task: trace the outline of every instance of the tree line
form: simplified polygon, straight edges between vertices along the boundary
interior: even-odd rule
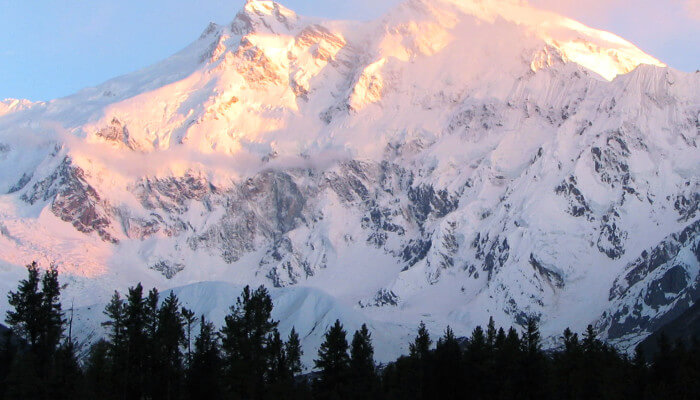
[[[560,347],[545,352],[536,319],[528,319],[523,330],[497,328],[492,318],[484,329],[478,325],[468,338],[457,338],[449,326],[434,344],[425,324],[421,323],[407,355],[385,365],[375,364],[371,334],[365,324],[350,337],[338,319],[326,332],[315,359],[313,371],[304,373],[301,362],[302,350],[298,333],[293,329],[286,338],[281,338],[277,322],[272,318],[273,302],[264,286],[255,289],[245,286],[218,330],[213,323],[182,306],[173,292],[163,298],[155,288],[146,293],[141,284],[131,287],[124,296],[116,291],[104,311],[107,337],[95,342],[81,361],[72,337],[72,316],[61,307],[58,271],[53,266],[42,273],[35,262],[27,266],[28,276],[7,296],[11,308],[5,319],[10,328],[0,342],[0,399],[155,399],[174,400],[199,399],[318,399],[322,400],[393,399],[698,399],[700,394],[700,342],[679,342],[672,344],[661,334],[658,353],[645,357],[640,346],[631,358],[598,339],[592,325],[581,336],[566,329],[560,339]]]

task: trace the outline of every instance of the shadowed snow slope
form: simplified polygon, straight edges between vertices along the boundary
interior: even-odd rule
[[[234,286],[183,286],[205,281],[306,288],[275,292],[284,326],[326,324],[322,314],[303,310],[327,307],[351,325],[372,320],[378,341],[397,335],[382,357],[401,350],[404,328],[425,320],[436,333],[449,324],[461,335],[493,316],[501,325],[520,324],[530,315],[540,319],[545,336],[555,337],[567,326],[579,331],[592,322],[610,339],[629,346],[694,303],[700,294],[698,231],[700,75],[672,70],[621,38],[517,1],[410,0],[371,22],[333,21],[303,17],[274,2],[249,1],[228,26],[210,25],[195,42],[163,62],[51,102],[0,101],[0,281],[10,289],[19,279],[22,265],[33,260],[60,265],[68,299],[81,306],[106,301],[112,290],[137,283],[195,293],[202,309],[220,317],[233,299]]]
[[[336,319],[342,320],[350,341],[352,333],[366,323],[370,327],[375,348],[375,357],[378,362],[390,361],[406,349],[415,328],[370,321],[358,311],[338,303],[333,297],[317,289],[294,287],[269,290],[274,304],[272,318],[279,322],[278,328],[283,337],[287,337],[293,328],[298,332],[304,349],[308,349],[303,356],[303,363],[310,368],[316,355],[315,351],[323,341],[325,333],[334,323]],[[229,308],[241,293],[243,286],[220,282],[202,282],[172,289],[182,305],[195,312],[197,316],[203,315],[219,327],[223,325],[225,315],[229,313]],[[105,319],[103,311],[106,304],[97,304],[75,309],[74,331],[86,344],[107,334],[101,324]],[[192,328],[192,332],[199,332],[199,321]],[[161,298],[167,297],[170,291],[166,291]]]

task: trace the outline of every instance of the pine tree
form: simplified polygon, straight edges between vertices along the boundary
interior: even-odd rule
[[[60,301],[60,287],[58,277],[58,269],[53,265],[46,270],[42,278],[42,295],[41,318],[43,326],[41,337],[41,350],[44,354],[44,359],[49,360],[60,344],[64,328],[63,326],[64,322],[62,308]]]
[[[501,350],[503,347],[505,343],[506,339],[506,335],[504,329],[501,327],[499,327],[498,332],[496,335],[496,340],[495,338],[494,346],[496,350]]]
[[[323,342],[318,351],[318,359],[314,360],[315,367],[319,370],[319,378],[316,384],[318,397],[321,399],[327,399],[346,398],[350,359],[348,355],[348,344],[346,336],[346,332],[338,319],[335,323],[326,333]]]
[[[631,388],[631,393],[629,398],[643,398],[648,384],[648,370],[646,357],[641,344],[640,344],[635,347],[635,351],[633,359],[632,358],[631,373],[632,377],[630,382]]]
[[[265,382],[268,378],[270,359],[269,342],[271,335],[276,329],[278,322],[273,320],[271,316],[273,304],[267,290],[262,286],[252,292],[247,285],[226,317],[221,331],[228,388],[231,393],[245,398],[258,399],[264,397]]]
[[[155,288],[152,288],[144,300],[143,305],[143,322],[146,335],[151,342],[154,342],[156,339],[159,321],[158,318],[160,295],[159,291]]]
[[[432,360],[430,352],[430,347],[432,343],[429,333],[424,322],[421,321],[418,328],[417,335],[414,340],[409,346],[409,358],[406,362],[406,371],[402,371],[399,376],[400,384],[406,384],[409,388],[406,394],[411,393],[415,398],[426,399],[431,398],[430,388],[432,376]]]
[[[411,357],[419,359],[423,359],[427,358],[432,342],[425,324],[423,321],[421,321],[418,329],[418,333],[413,343],[409,345],[409,348]]]
[[[289,369],[294,377],[302,371],[301,357],[303,353],[301,346],[299,337],[294,327],[293,327],[291,331],[285,344],[285,351],[286,355],[289,365]]]
[[[6,380],[5,399],[42,400],[47,398],[46,380],[42,379],[38,374],[38,363],[35,354],[29,351],[19,353],[13,358],[13,362]]]
[[[472,332],[467,348],[474,353],[478,353],[481,355],[485,355],[487,348],[488,340],[484,333],[482,326],[477,326]]]
[[[534,355],[541,351],[541,335],[537,323],[537,319],[533,317],[528,317],[526,323],[526,329],[523,333],[522,344],[526,353],[530,355]]]
[[[84,367],[85,381],[85,398],[90,399],[114,399],[117,389],[112,378],[112,370],[113,366],[110,357],[110,348],[111,344],[105,340],[99,340],[92,345]]]
[[[200,319],[200,331],[194,342],[194,352],[192,356],[192,361],[189,367],[187,377],[187,388],[188,398],[193,399],[222,399],[224,393],[221,385],[222,377],[222,361],[220,355],[220,351],[218,335],[213,324],[205,319],[203,314]]]
[[[520,338],[515,328],[510,327],[502,340],[502,344],[498,349],[495,362],[495,370],[499,374],[500,380],[500,384],[491,388],[499,393],[496,398],[508,399],[521,397],[520,389],[522,369],[521,345]]]
[[[108,329],[107,335],[108,339],[105,343],[107,349],[106,360],[108,364],[109,384],[107,393],[111,393],[111,397],[115,399],[126,399],[127,395],[126,391],[129,376],[128,365],[128,347],[126,337],[126,305],[119,292],[115,291],[103,313],[108,319],[101,324]],[[95,387],[94,391],[101,392],[101,387]],[[94,383],[89,383],[89,387]]]
[[[489,351],[493,349],[496,343],[497,331],[495,326],[495,322],[492,316],[491,317],[490,315],[489,320],[487,327],[486,343],[489,348]]]
[[[569,328],[565,328],[561,339],[564,345],[562,353],[555,354],[554,361],[557,367],[553,368],[554,374],[554,381],[553,388],[555,397],[562,398],[580,398],[582,395],[580,366],[581,362],[581,352],[579,340],[577,334],[572,332]]]
[[[191,362],[192,354],[191,343],[192,345],[191,335],[192,331],[192,327],[196,320],[194,311],[192,311],[182,306],[181,312],[183,319],[185,323],[186,331],[186,348],[187,352],[186,357],[186,363],[188,366]]]
[[[28,273],[27,278],[20,281],[19,286],[17,291],[8,293],[8,303],[12,309],[7,312],[6,322],[8,323],[14,334],[24,339],[29,346],[33,347],[38,345],[43,327],[41,319],[41,309],[43,300],[43,296],[40,290],[39,285],[41,281],[37,263],[33,262],[26,266]]]
[[[371,339],[371,335],[366,325],[364,323],[360,329],[354,333],[350,351],[350,386],[351,398],[356,399],[369,399],[375,396],[375,392],[378,386],[378,380],[374,358],[374,351]]]
[[[531,316],[527,318],[525,330],[522,335],[521,343],[522,347],[522,373],[519,377],[519,381],[518,388],[523,399],[539,399],[545,396],[546,387],[542,379],[545,373],[546,363],[542,350],[541,337],[536,318]]]
[[[158,317],[160,294],[157,288],[152,288],[143,300],[143,327],[144,335],[143,340],[145,351],[143,357],[144,369],[141,374],[144,385],[143,389],[147,396],[153,398],[158,398],[162,392],[162,358],[161,347],[158,342]]]
[[[270,356],[269,361],[269,369],[266,383],[268,388],[267,395],[270,398],[280,398],[285,396],[290,396],[293,389],[293,375],[290,370],[289,361],[286,354],[284,344],[278,331],[274,330],[270,335],[268,342],[268,346]]]
[[[493,319],[493,317],[489,317],[489,323],[486,327],[486,344],[489,348],[491,351],[496,344],[496,335],[498,335],[498,332],[496,330],[496,323]]]
[[[129,288],[124,311],[124,333],[125,339],[124,348],[126,360],[125,361],[125,381],[124,385],[125,389],[125,398],[130,399],[141,398],[146,394],[147,386],[144,371],[148,372],[148,362],[149,352],[152,348],[149,343],[146,327],[146,304],[143,295],[143,288],[140,283],[133,287]]]
[[[510,327],[506,336],[506,341],[505,339],[504,347],[510,351],[516,351],[520,349],[521,344],[520,337],[514,327]]]
[[[184,374],[182,353],[180,349],[185,341],[184,321],[180,311],[179,300],[172,290],[162,303],[157,313],[157,323],[155,343],[158,353],[157,369],[154,373],[154,380],[159,385],[154,389],[153,397],[168,400],[178,399],[180,392],[180,385]]]
[[[7,378],[10,372],[10,368],[12,365],[17,352],[17,338],[10,329],[5,329],[4,326],[0,326],[0,399],[5,398],[5,392],[7,385]]]
[[[110,301],[105,308],[103,313],[108,319],[100,325],[109,328],[108,333],[109,342],[113,346],[117,346],[122,343],[123,343],[125,334],[124,332],[125,328],[125,304],[118,291],[115,291]]]
[[[582,358],[582,364],[580,382],[579,384],[584,396],[591,398],[595,398],[602,395],[603,388],[601,372],[602,354],[603,347],[601,342],[597,338],[597,334],[592,325],[589,324],[581,342],[581,347],[583,351]]]
[[[9,292],[8,297],[8,303],[13,309],[8,311],[6,320],[10,325],[12,331],[24,338],[29,346],[30,355],[22,355],[18,361],[18,367],[25,369],[31,367],[36,368],[33,374],[39,380],[33,384],[40,390],[44,392],[41,396],[48,396],[48,390],[52,372],[54,370],[56,353],[62,339],[64,322],[60,298],[60,288],[57,268],[53,266],[46,270],[41,278],[36,261],[27,266],[28,275],[27,279],[20,281],[17,292]],[[20,385],[25,385],[25,377],[13,377],[14,382]],[[35,389],[26,387],[27,391],[32,393]]]
[[[488,345],[489,339],[485,334],[481,326],[477,326],[473,331],[467,343],[464,355],[464,366],[463,368],[466,372],[466,384],[470,386],[475,398],[479,398],[487,390],[486,386],[490,377],[487,371],[489,365],[491,346]],[[495,326],[492,339],[495,344]]]
[[[665,332],[661,332],[657,339],[657,345],[658,351],[654,356],[651,364],[649,377],[653,386],[652,397],[657,398],[669,398],[669,395],[672,391],[671,383],[673,382],[677,367],[673,354],[673,350],[668,337]]]
[[[452,329],[448,326],[445,331],[443,336],[439,338],[436,345],[434,361],[434,381],[428,391],[437,398],[446,399],[455,399],[459,397],[459,388],[463,374],[462,373],[462,353],[456,338]],[[485,346],[485,342],[482,327],[477,327],[480,337],[480,346]]]
[[[78,360],[73,342],[68,340],[56,350],[50,381],[49,391],[51,400],[72,400],[80,397],[84,394],[83,389],[83,374]]]
[[[597,334],[594,329],[592,325],[589,324],[584,334],[583,343],[583,348],[586,353],[591,354],[595,353],[601,349],[601,342],[597,338]]]
[[[567,327],[564,332],[562,337],[564,344],[565,352],[570,353],[578,350],[579,346],[578,334],[574,333]]]

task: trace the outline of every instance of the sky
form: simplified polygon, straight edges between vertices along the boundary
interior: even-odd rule
[[[211,21],[222,24],[230,22],[243,5],[245,0],[45,0],[39,1],[17,0],[0,0],[0,98],[26,98],[32,100],[47,100],[68,95],[88,86],[94,86],[109,79],[150,65],[171,55],[195,40]],[[610,31],[632,42],[646,52],[675,68],[686,71],[700,70],[700,0],[512,0],[523,1],[564,14],[592,27]],[[370,20],[381,15],[401,0],[281,0],[282,4],[303,15],[342,19]]]

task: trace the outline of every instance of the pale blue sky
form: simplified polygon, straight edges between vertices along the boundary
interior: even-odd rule
[[[71,94],[84,87],[96,85],[108,79],[143,67],[167,57],[196,39],[209,22],[228,23],[244,4],[244,0],[119,0],[0,0],[0,99],[9,97],[46,100]],[[700,67],[700,20],[696,19],[699,0],[529,0],[535,3],[566,14],[594,27],[611,31],[633,42],[647,52],[678,69],[692,72]],[[373,19],[400,0],[282,0],[281,3],[300,14],[344,19]]]

